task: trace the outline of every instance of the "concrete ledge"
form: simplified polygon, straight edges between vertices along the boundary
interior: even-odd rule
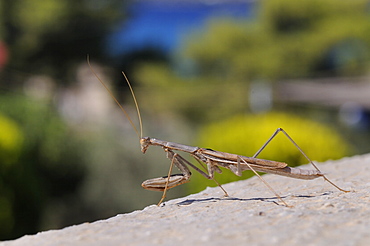
[[[343,193],[320,178],[312,181],[299,180],[273,175],[264,175],[265,180],[277,191],[292,208],[276,205],[277,200],[257,177],[224,185],[231,197],[223,198],[219,188],[208,188],[200,193],[166,202],[164,206],[151,205],[142,210],[116,216],[110,219],[68,227],[60,230],[53,230],[39,233],[35,235],[25,236],[16,240],[1,242],[0,246],[12,246],[25,245],[30,246],[57,245],[105,245],[244,245],[248,244],[257,245],[369,245],[370,238],[370,154],[318,164],[319,168],[337,185],[353,192]],[[309,165],[302,168],[311,168]]]

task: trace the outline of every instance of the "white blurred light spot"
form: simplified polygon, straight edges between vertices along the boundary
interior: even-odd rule
[[[272,106],[272,91],[271,84],[267,82],[261,81],[255,81],[257,82],[252,82],[250,86],[250,105],[251,111],[256,113],[270,110]]]
[[[363,115],[363,110],[361,106],[357,103],[353,102],[346,102],[340,107],[339,114],[340,121],[344,123],[349,126],[355,126],[361,123],[361,122]]]

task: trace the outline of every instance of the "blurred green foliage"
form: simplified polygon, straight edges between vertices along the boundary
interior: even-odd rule
[[[274,82],[282,79],[301,78],[324,76],[345,76],[362,75],[367,73],[369,64],[370,30],[370,18],[366,10],[366,1],[358,0],[349,2],[325,1],[312,1],[273,0],[260,2],[255,19],[245,21],[226,19],[212,19],[206,28],[188,37],[183,46],[174,57],[173,63],[157,63],[141,61],[137,64],[133,78],[141,86],[137,91],[138,97],[143,98],[140,105],[143,109],[157,114],[166,111],[176,112],[195,123],[205,123],[249,111],[249,102],[250,84],[260,81],[268,82],[273,86]]]
[[[23,72],[30,72],[34,74],[40,73],[50,75],[60,80],[63,78],[69,78],[73,72],[74,66],[78,63],[85,60],[87,54],[93,55],[95,59],[104,60],[105,56],[103,46],[106,35],[114,28],[114,24],[125,17],[124,7],[129,1],[114,0],[96,1],[74,0],[12,0],[10,1],[1,1],[0,10],[2,10],[2,14],[0,14],[0,39],[7,43],[11,55],[8,66],[14,69],[16,68]]]
[[[25,233],[37,233],[43,211],[52,199],[63,199],[71,195],[76,189],[84,176],[84,163],[83,148],[78,137],[65,124],[50,103],[46,101],[40,101],[20,95],[0,95],[0,112],[2,116],[0,120],[0,194],[0,203],[2,208],[0,218],[0,239],[19,237]]]
[[[368,70],[370,36],[369,32],[370,24],[367,9],[367,1],[361,0],[340,2],[333,0],[324,1],[312,0],[295,1],[291,0],[272,0],[259,2],[259,12],[254,20],[244,22],[238,21],[216,19],[210,22],[207,28],[200,33],[190,38],[181,54],[184,58],[194,62],[198,73],[202,76],[210,76],[231,77],[237,81],[241,79],[251,80],[256,79],[268,79],[272,80],[301,77],[310,77],[336,75],[355,75],[362,74]],[[333,63],[338,59],[342,59],[340,64]],[[349,44],[357,39],[357,44],[351,45]],[[346,50],[345,58],[341,51]]]
[[[160,114],[164,112],[173,112],[178,115],[180,115],[194,123],[203,123],[212,120],[216,120],[224,117],[228,117],[245,110],[248,103],[249,84],[244,81],[238,81],[238,79],[214,77],[215,76],[204,77],[184,78],[177,76],[167,67],[163,65],[145,64],[138,67],[137,71],[134,76],[136,80],[141,85],[136,89],[136,93],[140,101],[140,105],[143,110],[155,114]]]
[[[199,132],[199,138],[196,145],[224,152],[233,153],[245,156],[252,156],[258,151],[274,132],[279,125],[287,132],[306,154],[310,158],[315,161],[324,161],[330,159],[338,159],[353,153],[352,147],[334,130],[324,124],[290,114],[284,113],[271,112],[269,113],[254,115],[238,115],[225,120],[204,125]],[[257,158],[286,162],[291,166],[295,166],[309,162],[290,141],[283,133],[279,133],[260,154]],[[194,171],[191,181],[188,185],[188,192],[192,193],[200,191],[209,186],[215,186],[214,181],[205,179],[203,176]],[[216,174],[216,180],[223,184],[237,180],[249,178],[254,175],[251,171],[244,172],[241,178],[227,170],[223,170],[223,174]]]
[[[0,114],[0,233],[0,237],[11,233],[13,229],[15,223],[14,218],[15,217],[13,208],[12,199],[12,193],[5,181],[5,177],[7,173],[10,169],[15,168],[11,165],[15,165],[19,158],[21,149],[22,149],[23,137],[22,133],[19,127],[15,122],[8,118]]]

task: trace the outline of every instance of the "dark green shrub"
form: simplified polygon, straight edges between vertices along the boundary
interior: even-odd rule
[[[76,133],[72,131],[60,117],[51,103],[41,100],[36,100],[17,94],[0,95],[0,114],[5,116],[0,116],[0,240],[11,239],[27,234],[35,233],[40,231],[44,209],[50,207],[52,203],[56,204],[56,200],[61,204],[75,192],[83,180],[85,171],[84,169],[85,161],[83,156],[84,146]]]
[[[14,210],[12,206],[13,200],[13,193],[11,189],[7,186],[5,177],[9,171],[9,170],[14,168],[19,157],[22,147],[23,140],[23,136],[21,131],[19,127],[15,122],[4,116],[0,114],[0,231],[1,231],[0,235],[4,235],[10,233],[13,229],[15,223],[14,218]]]

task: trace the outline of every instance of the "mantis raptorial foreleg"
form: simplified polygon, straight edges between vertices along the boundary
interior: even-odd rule
[[[208,179],[214,180],[218,186],[222,189],[226,197],[228,195],[225,189],[214,179],[213,172],[216,171],[222,171],[216,166],[212,165],[213,167],[209,166],[208,170],[211,170],[211,173],[208,174],[203,171],[188,161],[180,155],[167,148],[163,148],[166,153],[167,151],[167,158],[171,159],[171,164],[169,170],[168,175],[163,177],[151,179],[147,180],[142,183],[142,187],[146,189],[158,191],[163,191],[162,197],[158,204],[159,206],[166,196],[167,190],[190,181],[191,172],[187,166],[189,166],[193,168],[201,174]],[[181,174],[171,174],[174,164],[181,172]],[[200,162],[195,155],[194,157],[199,162]]]
[[[166,196],[167,190],[169,189],[169,183],[172,170],[174,163],[182,172],[183,179],[178,182],[175,182],[170,188],[171,188],[184,183],[188,181],[191,175],[191,173],[189,169],[184,165],[180,164],[180,163],[177,159],[178,154],[172,152],[165,149],[166,152],[167,150],[167,157],[170,158],[171,158],[171,163],[167,177],[164,189],[161,200],[159,201],[157,205],[159,206],[165,198]]]

